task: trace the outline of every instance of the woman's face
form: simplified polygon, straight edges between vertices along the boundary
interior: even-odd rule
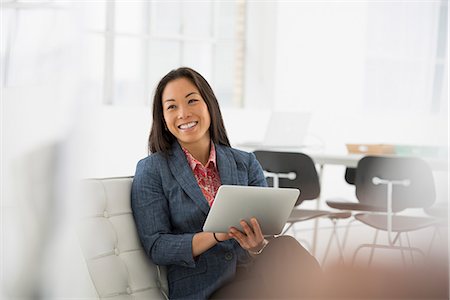
[[[196,86],[185,78],[179,78],[168,83],[165,88],[162,95],[162,99],[163,115],[168,129],[176,138],[183,147],[187,147],[195,143],[207,142],[209,146],[210,139],[209,130],[211,122],[210,116],[207,105],[201,96]]]

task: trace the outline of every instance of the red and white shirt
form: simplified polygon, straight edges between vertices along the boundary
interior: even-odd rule
[[[214,200],[216,194],[221,184],[220,176],[217,168],[216,157],[216,153],[214,143],[211,143],[209,158],[205,166],[191,155],[186,149],[182,148],[187,158],[188,163],[193,172],[199,186],[209,205],[211,206]]]

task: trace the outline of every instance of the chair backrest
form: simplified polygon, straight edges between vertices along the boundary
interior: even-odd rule
[[[356,172],[356,168],[351,167],[347,167],[345,171],[345,177],[344,175],[345,180],[348,184],[353,185],[355,184]]]
[[[409,186],[398,185],[393,187],[392,200],[392,207],[394,211],[399,211],[408,208],[425,208],[430,206],[435,202],[436,195],[433,175],[430,168],[426,162],[419,158],[411,157],[397,157],[365,156],[358,163],[355,181],[357,199],[362,203],[379,207],[387,207],[387,185],[375,185],[372,180],[376,177],[387,180],[409,180]]]
[[[313,160],[308,155],[301,153],[267,151],[260,150],[253,152],[265,171],[276,173],[288,173],[293,172],[297,175],[295,179],[279,178],[279,187],[291,187],[300,189],[300,195],[295,205],[298,206],[305,200],[312,200],[318,198],[320,194],[320,185],[318,175]],[[272,187],[273,183],[271,178],[267,178],[268,185]]]
[[[142,247],[136,229],[130,203],[132,177],[122,177],[118,178],[92,179],[82,180],[82,217],[79,227],[78,234],[83,254],[94,286],[100,299],[124,299],[128,297],[135,299],[165,299],[163,292],[167,295],[168,288],[165,268],[154,265],[147,256]]]

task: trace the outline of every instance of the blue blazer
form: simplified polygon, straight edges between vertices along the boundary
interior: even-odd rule
[[[237,265],[247,263],[252,258],[234,239],[219,243],[194,259],[192,255],[192,239],[194,234],[201,231],[210,208],[188,164],[186,157],[179,144],[175,142],[169,155],[158,153],[152,154],[138,163],[132,187],[131,204],[139,236],[146,252],[155,264],[167,266],[168,273],[169,295],[171,299],[181,298],[190,299],[206,299],[216,290],[229,280],[234,277]],[[225,185],[242,185],[263,186],[267,185],[260,165],[253,154],[220,145],[215,145],[217,165],[220,175],[221,183]]]

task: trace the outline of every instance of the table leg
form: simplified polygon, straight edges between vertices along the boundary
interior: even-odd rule
[[[319,218],[316,218],[314,219],[313,236],[311,249],[311,253],[314,257],[316,253],[317,241],[319,226]],[[319,182],[322,187],[322,183],[324,166],[323,164],[320,164],[318,173],[319,181]],[[319,210],[320,208],[320,200],[321,196],[319,194],[319,196],[316,200],[316,209]]]

